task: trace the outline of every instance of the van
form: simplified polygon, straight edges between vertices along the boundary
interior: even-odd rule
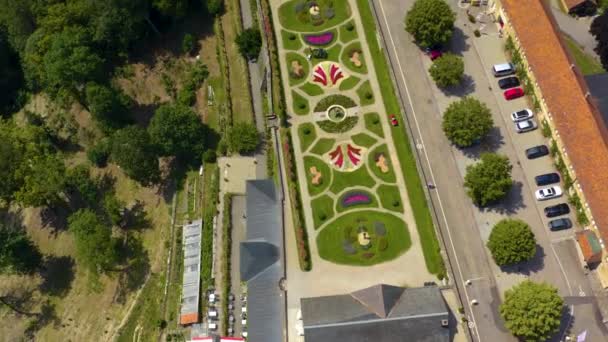
[[[497,64],[493,66],[492,71],[495,77],[500,77],[510,75],[515,73],[515,68],[513,64],[511,63],[503,63],[501,64]]]

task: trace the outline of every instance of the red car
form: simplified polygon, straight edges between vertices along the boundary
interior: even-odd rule
[[[433,61],[438,58],[439,58],[443,55],[441,51],[439,50],[430,50],[428,54],[431,60],[432,61]]]
[[[395,115],[393,114],[391,114],[389,118],[390,118],[391,125],[394,126],[398,126],[398,121]]]
[[[524,96],[524,92],[522,88],[520,87],[516,87],[518,88],[512,88],[505,91],[504,92],[504,97],[506,100],[510,100],[518,98]]]

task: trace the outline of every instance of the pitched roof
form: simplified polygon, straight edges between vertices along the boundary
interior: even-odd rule
[[[382,284],[374,286],[351,293],[351,296],[359,301],[363,305],[381,317],[385,319],[401,296],[404,290],[404,288]]]
[[[608,171],[608,149],[606,142],[607,131],[596,109],[592,107],[586,98],[586,87],[571,68],[571,62],[562,44],[552,18],[541,1],[527,1],[524,7],[519,0],[503,0],[502,4],[508,16],[509,21],[516,33],[531,70],[535,77],[544,99],[565,147],[565,151],[573,166],[576,177],[586,198],[603,240],[608,243],[608,186]]]
[[[278,261],[280,255],[277,246],[264,241],[246,241],[240,244],[240,263],[241,281],[247,281],[253,278]]]

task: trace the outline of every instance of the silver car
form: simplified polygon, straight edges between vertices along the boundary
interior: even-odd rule
[[[526,108],[515,112],[511,113],[511,119],[515,122],[531,119],[532,118],[534,114],[531,110]]]
[[[527,120],[515,122],[515,129],[517,133],[522,133],[534,130],[538,127],[537,126],[536,122],[532,119]]]

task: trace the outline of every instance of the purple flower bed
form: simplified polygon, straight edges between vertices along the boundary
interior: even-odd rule
[[[372,202],[372,201],[371,197],[367,194],[363,192],[349,192],[342,197],[341,204],[344,207],[348,207],[356,205],[364,204],[368,204]]]
[[[334,36],[332,32],[324,32],[326,33],[311,35],[305,35],[304,38],[306,42],[312,45],[319,46],[327,45],[328,44],[332,41]]]

